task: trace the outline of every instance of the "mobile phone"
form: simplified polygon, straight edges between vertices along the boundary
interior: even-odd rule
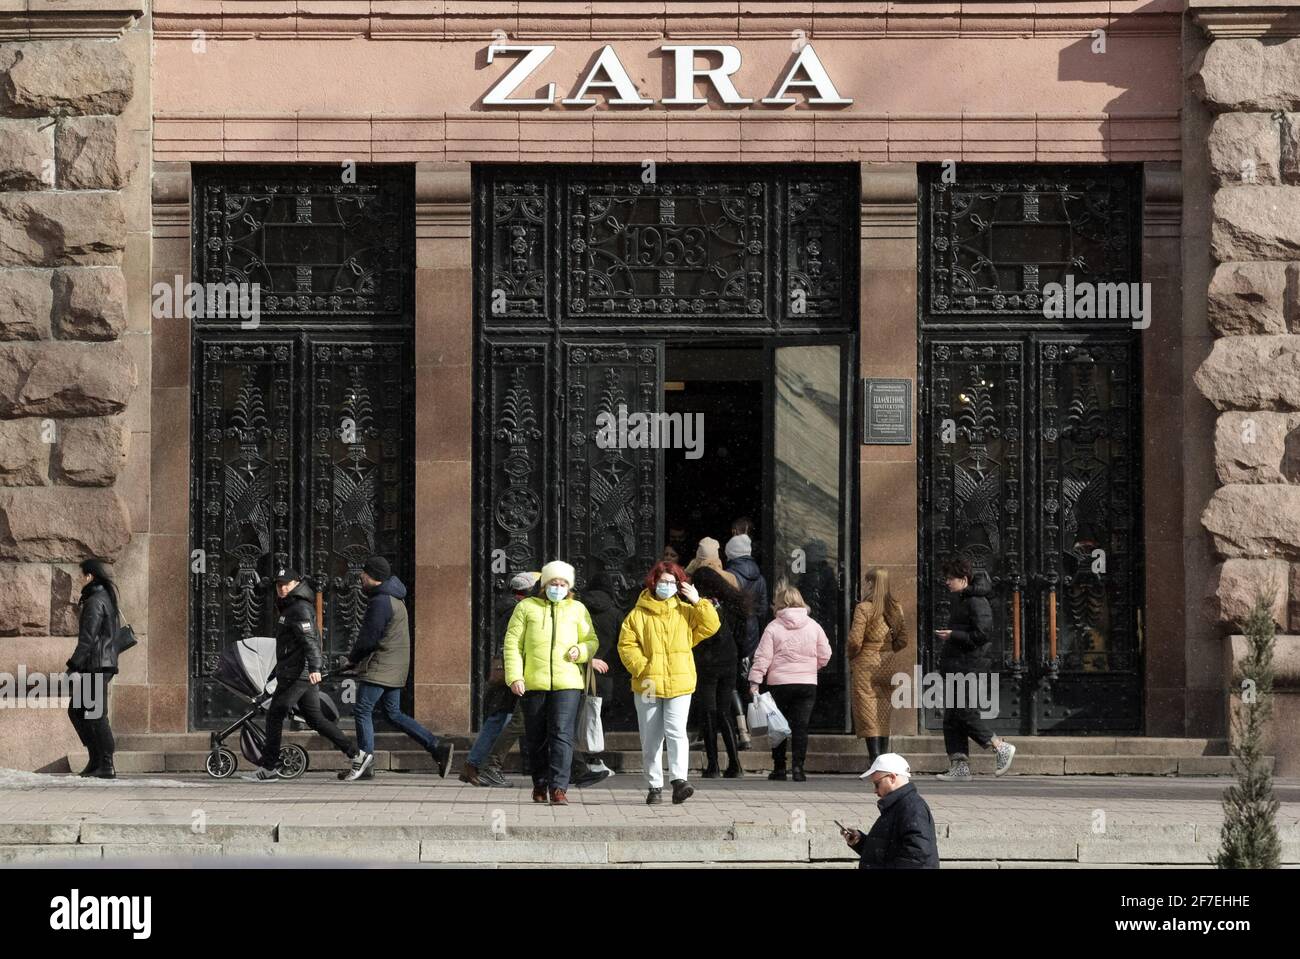
[[[833,819],[832,822],[839,828],[842,833],[847,831],[846,827],[841,823],[837,820]]]

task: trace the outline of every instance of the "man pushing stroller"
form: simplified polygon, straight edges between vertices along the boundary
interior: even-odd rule
[[[353,770],[359,775],[373,763],[373,754],[359,750],[321,711],[318,686],[321,681],[322,654],[314,616],[314,597],[297,571],[281,568],[275,576],[278,617],[276,635],[276,689],[268,708],[266,727],[266,744],[261,767],[254,775],[244,778],[257,781],[279,780],[279,759],[283,722],[295,707],[311,728],[329,740],[350,759]]]

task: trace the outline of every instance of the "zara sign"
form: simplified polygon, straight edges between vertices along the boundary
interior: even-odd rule
[[[654,104],[655,99],[643,96],[629,75],[612,45],[605,45],[584,76],[580,77],[571,97],[556,101],[556,83],[548,83],[539,97],[514,96],[515,92],[539,69],[556,49],[555,45],[531,44],[497,44],[487,47],[486,59],[489,64],[501,53],[523,56],[484,96],[483,105],[495,107],[541,107],[559,104],[570,106],[596,106],[592,91],[600,91],[610,106],[642,106]],[[673,95],[659,101],[666,105],[705,105],[708,99],[697,92],[697,83],[710,84],[726,106],[746,106],[756,101],[740,94],[731,78],[743,67],[740,49],[730,45],[664,45],[659,48],[673,59]],[[811,43],[802,46],[772,96],[761,99],[761,104],[778,106],[793,105],[798,102],[791,91],[802,93],[810,105],[844,106],[854,102],[840,95]],[[716,67],[697,68],[697,58],[711,54],[721,56]]]

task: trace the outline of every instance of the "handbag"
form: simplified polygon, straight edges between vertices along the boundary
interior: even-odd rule
[[[595,673],[589,662],[586,672],[586,686],[579,708],[576,744],[580,751],[588,753],[599,753],[604,751],[605,747],[601,717],[602,705],[602,697],[596,694]]]
[[[117,610],[117,626],[112,640],[113,648],[116,654],[120,655],[138,644],[138,640],[130,624],[123,624],[120,610]]]

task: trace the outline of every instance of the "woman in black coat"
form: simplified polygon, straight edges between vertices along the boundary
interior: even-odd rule
[[[109,698],[108,691],[112,677],[118,672],[118,655],[114,641],[118,627],[118,594],[106,564],[97,558],[82,561],[83,585],[81,592],[78,644],[66,665],[76,684],[69,709],[69,717],[80,740],[89,753],[89,764],[81,771],[80,776],[115,779],[113,762],[115,743],[108,717]]]
[[[699,707],[707,764],[702,776],[706,778],[743,778],[743,770],[738,756],[736,731],[732,723],[730,708],[736,684],[739,657],[747,638],[747,623],[750,612],[749,597],[743,591],[733,588],[712,566],[700,566],[693,574],[692,581],[702,598],[711,601],[718,612],[721,626],[715,634],[694,647],[697,682],[695,697]],[[720,731],[730,763],[724,773],[718,771],[717,736]]]

